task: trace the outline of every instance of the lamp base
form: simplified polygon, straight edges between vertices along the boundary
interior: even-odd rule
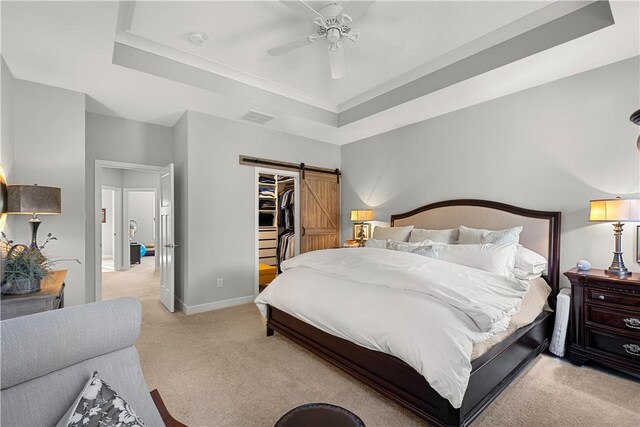
[[[356,235],[356,240],[358,243],[358,247],[364,247],[365,245],[364,223],[365,222],[359,222],[355,224],[360,226],[359,231],[357,237]]]
[[[609,268],[605,270],[605,273],[609,275],[614,275],[620,277],[626,277],[631,276],[631,272],[627,269],[624,263],[622,256],[622,252],[614,252],[614,255],[612,263]]]
[[[37,243],[37,232],[39,227],[41,223],[40,219],[38,218],[36,214],[33,214],[33,217],[28,221],[30,225],[32,232],[32,239],[30,244],[30,248],[35,249],[39,249],[39,247]]]

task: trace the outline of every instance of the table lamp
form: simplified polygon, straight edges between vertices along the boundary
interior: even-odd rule
[[[38,249],[37,238],[37,230],[41,223],[37,215],[50,214],[61,214],[61,188],[42,186],[35,184],[33,185],[12,185],[8,186],[7,214],[23,214],[32,216],[29,222],[32,232],[32,238],[30,247],[34,249]]]
[[[621,237],[624,224],[620,221],[640,222],[640,199],[623,199],[619,198],[614,199],[590,200],[590,214],[589,221],[594,222],[614,222],[615,249],[612,263],[605,273],[618,276],[627,276],[631,274],[625,266],[622,256],[621,243]]]
[[[357,234],[358,235],[353,237],[358,241],[358,246],[360,247],[364,246],[365,237],[364,232],[364,222],[373,220],[373,210],[351,210],[351,221],[355,223],[355,225],[360,225],[360,228]]]

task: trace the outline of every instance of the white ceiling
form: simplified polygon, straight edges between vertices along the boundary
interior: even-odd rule
[[[311,96],[338,111],[338,105],[373,88],[547,5],[551,1],[489,2],[406,2],[380,1],[375,3],[353,24],[353,28],[363,28],[360,39],[354,44],[347,42],[343,43],[348,74],[339,80],[332,79],[330,75],[326,39],[277,57],[268,56],[267,50],[315,32],[316,26],[278,2],[266,1],[241,1],[237,2],[138,2],[132,12],[129,32],[174,48],[189,52],[215,62]],[[188,41],[188,33],[201,30],[209,36],[201,46]],[[320,9],[329,2],[311,2],[312,6]],[[341,1],[341,6],[349,2]]]
[[[114,41],[123,35],[118,2],[10,2],[2,1],[2,53],[15,77],[86,93],[88,111],[170,126],[188,109],[235,120],[252,108],[278,116],[264,127],[337,144],[347,143],[634,56],[640,55],[640,2],[614,1],[610,3],[616,24],[602,29],[342,126],[311,119],[275,102],[258,102],[221,91],[203,88],[113,64]],[[356,45],[346,45],[347,77],[341,80],[330,80],[327,60],[319,44],[274,59],[265,54],[265,50],[304,34],[313,28],[278,2],[204,2],[200,3],[168,2],[138,2],[131,16],[131,35],[148,42],[144,50],[157,54],[160,45],[172,56],[256,88],[329,111],[340,111],[425,74],[425,69],[468,46],[484,34],[545,6],[549,2],[405,2],[379,1],[370,8],[360,21],[363,27],[387,27],[378,33],[364,33]],[[206,31],[210,42],[198,49],[185,40],[189,31]],[[398,38],[403,39],[398,52],[392,49]],[[378,43],[386,49],[381,53],[374,47]]]

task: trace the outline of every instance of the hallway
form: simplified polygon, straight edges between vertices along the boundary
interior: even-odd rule
[[[160,271],[154,271],[155,267],[155,258],[151,256],[141,258],[141,264],[136,264],[126,271],[112,271],[103,269],[102,276],[102,300],[108,300],[125,297],[133,297],[138,298],[141,302],[144,300],[152,300],[159,304],[160,292]]]

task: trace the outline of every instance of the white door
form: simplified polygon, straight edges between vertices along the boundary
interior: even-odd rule
[[[160,297],[161,301],[170,312],[174,312],[175,283],[174,274],[175,251],[174,230],[174,165],[172,163],[161,170],[160,179],[159,211],[160,221],[158,247],[160,271],[161,293]]]

